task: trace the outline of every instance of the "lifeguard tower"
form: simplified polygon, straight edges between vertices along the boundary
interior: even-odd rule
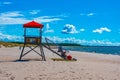
[[[52,40],[47,39],[49,38],[45,38],[46,44],[42,43],[42,31],[43,25],[37,22],[33,21],[29,22],[25,24],[23,24],[24,32],[24,44],[20,55],[19,60],[23,59],[21,58],[23,57],[32,51],[36,53],[40,56],[42,57],[42,61],[46,61],[46,60],[43,48],[44,46],[46,48],[55,54],[59,56],[64,59],[67,59],[64,57],[67,57],[69,59],[70,58],[71,60],[71,56],[64,56],[63,55],[64,52],[63,51],[64,49],[62,47],[60,48],[60,46],[52,41]],[[37,29],[35,28],[39,29],[38,34],[37,36],[32,35],[28,35],[27,32],[27,28],[28,28],[32,29],[30,28]],[[58,51],[57,51],[51,48],[50,46],[51,42],[53,46],[54,45],[58,47],[58,49],[60,49],[62,50]],[[31,50],[26,51],[25,52],[25,47],[29,48]],[[29,33],[35,34],[31,31]],[[39,51],[37,50],[36,49],[36,48],[40,50]],[[76,60],[75,58],[74,60]]]
[[[45,58],[45,56],[42,45],[42,31],[43,25],[37,22],[33,21],[23,24],[24,32],[24,44],[20,55],[19,60],[21,60],[23,56],[24,56],[31,52],[32,51],[33,51],[39,55],[40,56],[41,56],[43,61],[47,60]],[[27,28],[31,28],[29,29],[34,28],[35,28],[39,29],[38,34],[38,36],[28,35],[27,35],[26,31],[27,33]],[[30,50],[26,52],[25,51],[25,47],[29,48]],[[40,52],[36,51],[35,48],[37,48],[41,51]],[[35,33],[30,32],[33,34]]]

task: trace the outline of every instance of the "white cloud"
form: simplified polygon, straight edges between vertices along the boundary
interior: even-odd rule
[[[41,17],[32,18],[32,17],[30,17],[31,19],[26,18],[25,15],[28,15],[28,14],[24,14],[23,12],[20,12],[20,11],[5,12],[5,13],[0,13],[0,24],[8,25],[7,24],[23,24],[25,23],[34,20],[41,23],[44,23],[44,22],[53,22],[53,21],[58,21],[63,19],[54,16],[41,16]],[[36,14],[34,13],[34,14]],[[33,19],[31,20],[31,19]]]
[[[80,13],[80,16],[89,16],[87,17],[95,15],[95,13]]]
[[[41,11],[39,10],[31,10],[33,11],[29,12],[30,14],[34,15],[39,13]]]
[[[104,30],[106,32],[111,32],[111,30],[106,27],[102,27],[100,28],[92,31],[95,33],[99,33],[102,34]]]
[[[3,2],[3,4],[8,5],[8,4],[12,4],[12,2]]]
[[[42,16],[40,17],[34,18],[35,21],[42,22],[50,22],[62,20],[63,19],[59,18],[48,16]]]
[[[87,16],[92,16],[96,13],[88,13]]]
[[[69,17],[65,14],[60,14],[62,15],[58,15],[55,17]]]
[[[80,13],[80,16],[84,16],[85,14],[84,13]]]
[[[14,17],[25,16],[18,11],[12,11],[14,12],[9,12],[1,13],[0,16],[3,17]]]
[[[61,38],[57,36],[53,36],[53,37],[46,36],[46,37],[56,43],[75,43],[83,45],[90,45],[103,46],[120,46],[120,42],[112,42],[108,40],[89,40],[79,39],[72,37],[65,38]],[[11,35],[0,33],[0,41],[18,41],[16,42],[22,41],[23,43],[24,39],[23,36],[19,36]],[[43,39],[44,41],[44,37],[43,35]]]
[[[50,16],[42,16],[37,18],[44,19],[53,18]]]
[[[80,29],[80,32],[84,32],[86,30],[84,29]]]
[[[65,38],[61,38],[57,36],[50,37],[48,36],[46,37],[54,42],[59,43],[75,43],[83,45],[90,45],[94,46],[92,45],[97,46],[120,46],[120,42],[112,42],[108,40],[92,40],[88,41],[90,40],[85,40],[77,39],[73,37]]]
[[[18,11],[12,11],[14,12],[9,12],[1,13],[0,16],[0,24],[22,24],[29,21],[31,20],[28,20],[24,18],[23,17],[25,16]]]
[[[23,41],[23,37],[19,36],[12,35],[4,34],[0,33],[0,41],[15,41],[20,42],[18,41]]]
[[[75,26],[71,24],[66,24],[63,30],[62,29],[62,33],[74,34],[79,32],[77,31]]]
[[[11,2],[0,2],[0,6],[7,5],[9,5],[13,3]]]
[[[7,24],[23,24],[30,21],[32,20],[28,20],[24,18],[15,18],[3,17],[5,18],[1,17],[0,16],[1,20],[0,18],[0,24],[6,25]]]
[[[54,31],[52,28],[51,30],[48,22],[46,25],[46,28],[45,33],[53,33]]]

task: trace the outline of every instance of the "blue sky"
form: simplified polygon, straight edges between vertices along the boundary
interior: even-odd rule
[[[120,46],[120,20],[119,22],[120,16],[120,4],[119,6],[120,1],[118,0],[70,0],[18,0],[0,0],[0,40],[3,41],[23,41],[23,30],[22,25],[25,23],[33,20],[43,24],[44,25],[43,32],[43,37],[47,37],[51,39],[56,42],[61,42],[76,43],[84,45],[99,45]],[[34,31],[34,34],[36,34],[36,31]]]

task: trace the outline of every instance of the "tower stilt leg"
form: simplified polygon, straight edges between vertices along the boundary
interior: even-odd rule
[[[44,51],[42,45],[40,45],[40,49],[42,57],[42,60],[45,61],[46,61]]]
[[[21,60],[23,55],[24,47],[25,49],[25,43],[22,49],[21,54],[19,58],[19,60]]]

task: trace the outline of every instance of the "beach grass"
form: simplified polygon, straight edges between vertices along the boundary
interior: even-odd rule
[[[0,41],[0,49],[2,46],[7,47],[14,47],[23,46],[25,44],[21,42],[4,42]],[[78,44],[65,43],[58,43],[59,46],[82,46]],[[28,44],[27,46],[31,45],[34,46],[34,44]],[[49,44],[51,46],[56,46],[53,44]],[[46,45],[48,45],[46,43],[42,43]]]
[[[7,47],[12,47],[23,46],[23,44],[21,43],[7,42],[0,42],[0,49],[2,46]]]

